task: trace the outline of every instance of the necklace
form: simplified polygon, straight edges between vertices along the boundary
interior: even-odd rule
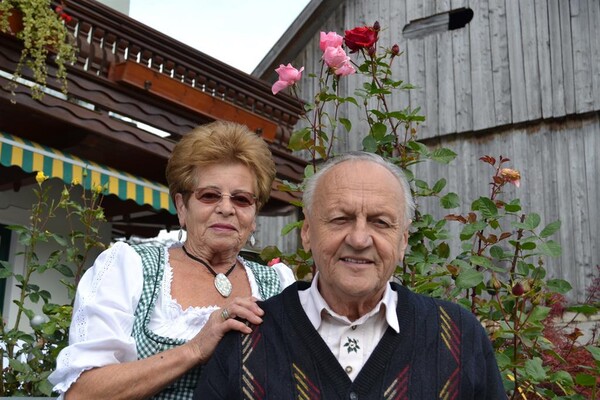
[[[215,277],[214,282],[215,287],[222,296],[226,298],[231,294],[232,290],[232,285],[228,278],[228,277],[237,265],[237,260],[229,269],[225,274],[221,273],[217,274],[211,266],[205,261],[200,258],[193,255],[188,252],[184,245],[182,247],[184,253],[190,258],[200,263],[208,269],[212,274]]]

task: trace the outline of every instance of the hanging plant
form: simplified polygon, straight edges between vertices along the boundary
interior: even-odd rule
[[[76,59],[76,47],[74,39],[68,30],[67,25],[71,18],[64,10],[64,5],[61,1],[57,6],[52,0],[0,0],[0,32],[14,36],[22,41],[23,47],[19,60],[15,69],[12,73],[13,77],[9,87],[14,96],[14,90],[25,69],[30,69],[33,82],[31,89],[31,94],[34,99],[41,99],[46,88],[48,73],[49,55],[57,67],[56,77],[60,83],[61,91],[66,94],[67,90],[67,65],[74,63]]]

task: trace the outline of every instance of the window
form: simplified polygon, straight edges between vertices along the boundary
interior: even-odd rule
[[[474,15],[472,9],[468,8],[461,8],[419,19],[412,21],[403,28],[403,36],[408,39],[422,38],[429,35],[442,32],[463,28],[471,21]]]

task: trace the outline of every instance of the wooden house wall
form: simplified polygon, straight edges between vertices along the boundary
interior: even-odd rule
[[[509,157],[514,167],[522,171],[524,184],[517,194],[526,210],[540,213],[546,223],[559,218],[563,223],[558,240],[563,247],[561,260],[548,262],[551,273],[571,280],[575,288],[570,299],[583,300],[586,276],[600,263],[600,251],[597,238],[600,216],[597,210],[600,167],[597,155],[600,151],[598,111],[600,102],[600,0],[347,0],[332,14],[320,30],[343,33],[344,29],[379,21],[381,26],[379,45],[389,47],[397,42],[404,54],[395,60],[394,76],[418,86],[416,90],[397,94],[392,101],[393,108],[420,107],[427,120],[418,129],[419,138],[429,144],[454,148],[460,157],[449,167],[428,166],[419,171],[433,181],[446,172],[453,189],[463,198],[472,199],[486,189],[488,173],[477,160],[484,155]],[[402,29],[411,21],[461,7],[470,7],[474,13],[473,20],[464,28],[409,40],[402,37]],[[292,63],[297,67],[305,66],[307,72],[319,73],[320,67],[319,31]],[[362,134],[341,135],[335,152],[360,149]],[[349,104],[340,111],[353,122],[353,132],[364,132],[365,124],[359,110]],[[316,89],[316,79],[302,79],[300,90],[302,98],[312,99]],[[341,89],[351,95],[362,83],[355,77],[342,80]],[[442,214],[433,206],[432,213]]]
[[[300,243],[299,238],[299,231],[295,230],[285,235],[282,235],[282,230],[289,224],[297,221],[300,214],[291,214],[286,216],[280,216],[276,217],[270,216],[259,216],[257,219],[257,226],[255,235],[257,242],[254,247],[257,249],[262,249],[267,246],[276,246],[282,251],[286,253],[294,252]]]

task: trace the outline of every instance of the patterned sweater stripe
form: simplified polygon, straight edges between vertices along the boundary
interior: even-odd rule
[[[298,399],[308,399],[313,400],[320,399],[320,393],[318,389],[311,380],[307,378],[306,374],[294,363],[292,363],[293,375],[295,380],[296,388],[298,392]]]
[[[384,393],[384,400],[403,400],[407,399],[408,387],[408,377],[410,369],[407,365],[400,373],[398,376],[386,390]]]

